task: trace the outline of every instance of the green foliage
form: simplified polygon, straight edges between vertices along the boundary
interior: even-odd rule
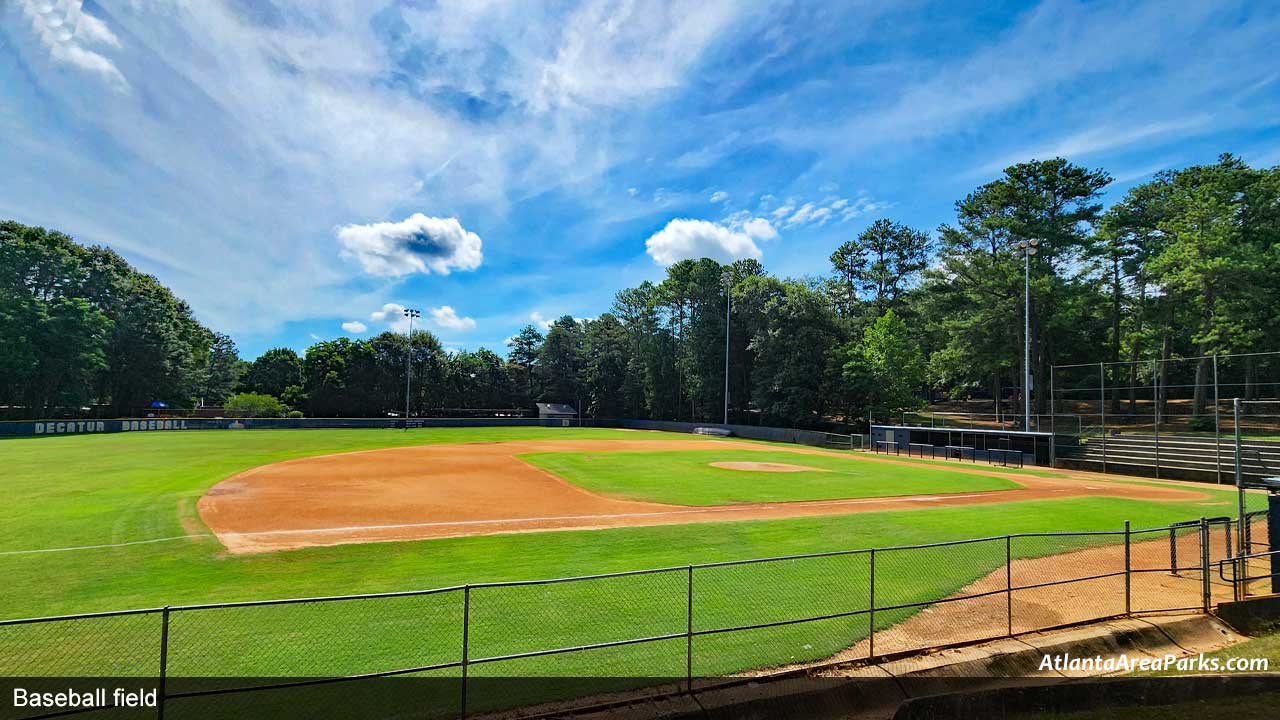
[[[882,218],[876,220],[854,240],[844,243],[829,257],[836,275],[833,286],[839,307],[844,315],[851,317],[859,310],[859,298],[867,297],[874,318],[900,305],[903,295],[926,267],[932,243],[927,233]]]
[[[188,306],[152,277],[138,272],[110,249],[81,246],[62,233],[0,221],[0,405],[16,406],[27,417],[56,414],[82,415],[86,405],[104,405],[114,414],[134,414],[157,399],[181,408],[200,396],[217,400],[231,390],[238,362],[235,346],[227,336],[216,335],[195,321]]]
[[[291,419],[296,419],[305,417],[305,414],[300,410],[289,410],[284,416]]]
[[[800,284],[789,283],[784,286],[784,294],[767,302],[764,312],[766,323],[763,330],[752,339],[752,349],[756,352],[753,398],[767,422],[811,427],[820,424],[838,379],[834,357],[843,339],[832,308],[825,295]]]
[[[917,408],[923,404],[922,391],[926,377],[926,365],[922,351],[911,335],[907,325],[892,310],[888,310],[867,329],[860,343],[848,346],[845,351],[848,357],[843,367],[844,380],[856,388],[856,394],[865,402],[865,408],[878,414]]]
[[[258,393],[237,393],[227,398],[224,407],[225,412],[233,417],[258,418],[273,418],[280,417],[283,413],[283,408],[279,400],[272,396]]]
[[[287,387],[301,385],[302,373],[302,363],[296,352],[288,348],[274,348],[267,351],[251,362],[240,383],[239,390],[282,397]]]

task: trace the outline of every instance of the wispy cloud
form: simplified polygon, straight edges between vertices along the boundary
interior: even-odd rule
[[[48,57],[56,63],[72,67],[98,76],[117,91],[127,92],[131,86],[113,61],[104,53],[122,47],[119,39],[101,19],[84,12],[82,0],[16,0],[16,6],[29,24],[31,32],[48,53]],[[0,8],[0,18],[6,14],[4,8]]]
[[[1001,171],[1008,166],[1032,159],[1050,159],[1055,157],[1082,158],[1104,151],[1128,146],[1151,139],[1171,140],[1201,131],[1210,126],[1213,117],[1204,113],[1172,120],[1153,122],[1137,125],[1117,125],[1109,123],[1074,132],[1058,140],[1038,146],[1030,146],[1016,150],[975,170],[975,175],[986,175]]]

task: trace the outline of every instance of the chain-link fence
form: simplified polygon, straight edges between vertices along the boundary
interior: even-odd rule
[[[1162,527],[1091,532],[1029,533],[947,542],[705,564],[561,579],[484,583],[417,592],[185,606],[0,622],[0,676],[158,678],[159,710],[197,701],[231,707],[285,687],[342,694],[331,686],[401,676],[445,678],[433,696],[414,698],[414,715],[443,717],[580,697],[602,691],[635,691],[666,678],[669,690],[713,678],[818,663],[873,660],[1137,613],[1209,609],[1213,604],[1261,590],[1263,564],[1240,556],[1268,552],[1265,513],[1251,513],[1243,530],[1230,517],[1204,519]],[[517,692],[485,693],[486,680],[511,677],[540,678]]]
[[[1073,467],[1226,483],[1234,483],[1237,430],[1240,436],[1242,475],[1263,477],[1280,475],[1280,353],[1242,354],[1054,366],[1047,400],[1050,413],[1038,422],[1057,434],[1056,457]],[[1240,400],[1239,428],[1233,415],[1235,399]]]

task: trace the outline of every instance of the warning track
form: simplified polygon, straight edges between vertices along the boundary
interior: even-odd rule
[[[538,452],[660,451],[706,449],[708,444],[679,440],[638,439],[634,440],[553,440],[447,444],[354,452],[297,459],[254,468],[216,484],[200,499],[197,508],[202,519],[231,553],[252,553],[315,546],[521,532],[662,525],[686,523],[792,518],[863,512],[1085,496],[1106,496],[1167,501],[1203,498],[1201,492],[1177,487],[1114,483],[1094,474],[1070,473],[1050,477],[955,466],[955,472],[997,475],[1023,485],[1020,489],[964,493],[693,507],[627,500],[594,494],[520,460],[517,455]],[[707,440],[716,446],[737,451],[788,452],[852,457],[848,454],[721,440]],[[859,455],[856,461],[895,463],[902,461]]]

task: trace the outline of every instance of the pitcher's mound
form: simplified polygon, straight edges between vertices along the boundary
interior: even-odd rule
[[[784,463],[744,461],[740,462],[711,462],[710,466],[725,469],[746,471],[787,473],[800,472],[831,472],[827,469],[803,466]]]

